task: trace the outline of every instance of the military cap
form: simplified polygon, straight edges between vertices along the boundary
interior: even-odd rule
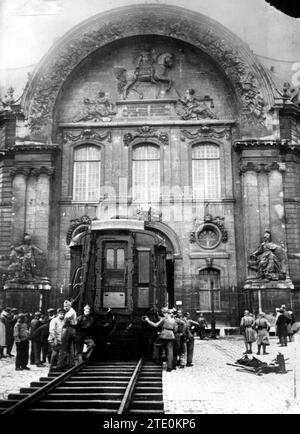
[[[65,313],[65,310],[62,308],[58,308],[57,311],[57,313]]]
[[[26,318],[26,314],[22,313],[21,313],[19,314],[18,314],[17,318],[19,319]]]
[[[17,308],[13,308],[12,307],[11,312],[18,312],[18,309]]]

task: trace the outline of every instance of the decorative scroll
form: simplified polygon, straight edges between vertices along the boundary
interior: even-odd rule
[[[203,126],[196,130],[191,131],[185,129],[181,130],[181,140],[185,142],[186,138],[191,140],[195,139],[208,138],[214,138],[218,139],[223,138],[230,139],[231,129],[227,127],[225,128],[213,127],[207,126]]]
[[[205,249],[213,249],[217,247],[221,242],[225,244],[228,240],[228,233],[225,227],[224,220],[226,219],[219,217],[213,217],[206,213],[203,223],[196,218],[194,221],[194,230],[190,234],[190,243],[192,244],[197,243],[201,247]]]
[[[94,139],[100,141],[107,139],[109,143],[112,140],[111,131],[108,131],[102,134],[98,133],[97,130],[91,129],[82,129],[79,134],[74,134],[68,131],[65,131],[63,135],[64,142],[73,141],[85,140]]]
[[[67,245],[69,245],[71,241],[74,230],[80,226],[83,225],[89,226],[90,225],[92,220],[91,219],[89,216],[81,216],[83,217],[73,219],[70,221],[70,225],[68,231],[67,230],[66,241]]]
[[[153,128],[149,126],[143,126],[135,131],[134,133],[126,133],[123,138],[125,146],[129,146],[132,142],[133,140],[138,139],[148,139],[152,138],[156,139],[162,143],[164,145],[168,145],[169,143],[169,138],[168,134],[164,132],[160,132]]]

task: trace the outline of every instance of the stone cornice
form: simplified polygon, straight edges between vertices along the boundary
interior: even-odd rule
[[[59,151],[60,150],[60,146],[56,144],[47,144],[32,142],[24,142],[22,143],[17,143],[15,146],[8,148],[8,151],[15,154],[20,152],[22,153],[26,152],[31,153],[54,153]]]
[[[109,128],[111,129],[118,128],[126,128],[150,126],[182,127],[197,127],[201,128],[208,127],[206,128],[219,127],[227,127],[235,125],[237,121],[233,119],[213,120],[192,120],[188,121],[167,119],[159,120],[152,120],[148,119],[146,120],[136,120],[132,121],[126,120],[121,121],[105,122],[84,122],[73,124],[75,123],[60,123],[58,127],[65,129],[70,129],[74,130],[77,129],[85,130],[89,130],[93,131],[94,129],[101,130]]]
[[[249,149],[260,149],[267,148],[286,149],[289,144],[289,140],[275,140],[255,139],[247,139],[243,140],[236,140],[233,145],[233,149],[234,148],[236,152],[241,152],[242,150]]]

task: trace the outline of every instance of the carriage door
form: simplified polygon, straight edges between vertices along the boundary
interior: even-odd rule
[[[105,242],[104,246],[103,265],[103,307],[116,308],[125,308],[127,304],[127,243],[117,242]]]

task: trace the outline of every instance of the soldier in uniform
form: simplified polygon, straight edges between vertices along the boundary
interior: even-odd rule
[[[177,325],[177,329],[175,333],[174,347],[173,364],[173,369],[175,370],[177,365],[178,365],[182,368],[186,367],[185,366],[186,342],[186,329],[187,327],[186,322],[182,317],[182,311],[180,310],[176,311],[175,309],[175,320]]]
[[[85,354],[85,358],[89,357],[95,345],[93,338],[94,332],[94,323],[95,325],[94,317],[91,313],[90,305],[85,305],[83,315],[78,317],[75,332],[75,364],[80,364],[83,360],[83,348],[85,344],[87,346],[87,350]]]
[[[190,314],[191,313],[187,312],[184,315],[184,319],[186,322],[186,347],[187,361],[186,366],[189,367],[193,366],[193,361],[194,347],[194,333],[196,332],[198,325],[198,323],[190,318]]]
[[[164,316],[157,322],[152,322],[146,315],[143,319],[150,325],[154,327],[163,327],[160,334],[159,339],[166,352],[167,360],[167,372],[171,372],[173,368],[173,346],[175,338],[175,333],[177,329],[177,325],[175,320],[172,316],[172,311],[167,308],[162,308],[162,312]]]

